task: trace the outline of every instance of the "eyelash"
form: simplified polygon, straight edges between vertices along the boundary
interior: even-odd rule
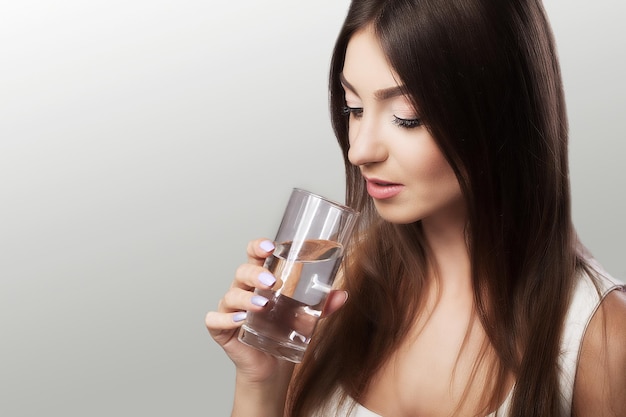
[[[420,118],[412,119],[405,119],[394,116],[394,119],[392,123],[399,127],[409,129],[418,127],[424,124]],[[362,117],[363,112],[363,108],[343,106],[342,110],[342,114],[347,117],[352,115],[356,118]]]
[[[363,110],[363,108],[352,107],[344,106],[342,109],[342,114],[347,117],[348,116],[353,115],[358,118],[362,116]]]
[[[422,125],[424,125],[423,124],[422,120],[418,118],[414,119],[403,119],[396,116],[394,116],[394,118],[393,122],[395,125],[400,127],[409,129],[418,127]]]

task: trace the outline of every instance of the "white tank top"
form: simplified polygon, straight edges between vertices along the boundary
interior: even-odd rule
[[[570,306],[566,315],[563,338],[561,344],[561,353],[558,360],[561,372],[560,383],[560,389],[562,394],[561,415],[570,417],[574,382],[580,348],[587,325],[603,299],[610,291],[624,287],[622,283],[608,275],[598,264],[592,263],[592,268],[596,270],[598,278],[597,289],[588,274],[581,274],[577,281]],[[340,391],[328,403],[318,409],[311,417],[383,417],[369,410],[353,400],[349,399],[339,405]],[[500,417],[507,416],[509,407],[513,392],[513,388],[498,409],[485,417]]]

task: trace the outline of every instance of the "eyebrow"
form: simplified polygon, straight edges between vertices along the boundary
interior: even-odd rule
[[[380,101],[387,100],[394,97],[405,95],[403,90],[403,86],[395,86],[387,88],[378,90],[374,93],[375,98]],[[356,93],[357,91],[346,79],[343,73],[340,73],[339,76],[341,84],[346,88],[351,91]]]

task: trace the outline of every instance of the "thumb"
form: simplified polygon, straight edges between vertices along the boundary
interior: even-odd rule
[[[321,316],[321,318],[327,317],[329,316],[341,308],[346,302],[348,298],[348,292],[343,290],[332,290],[329,294],[325,303]]]

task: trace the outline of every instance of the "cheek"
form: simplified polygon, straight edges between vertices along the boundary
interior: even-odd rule
[[[448,192],[455,193],[460,190],[457,178],[452,168],[442,153],[433,141],[413,154],[417,156],[410,162],[412,174],[414,178],[418,178],[431,186],[439,188],[441,192],[448,193]],[[407,151],[406,155],[410,155]]]
[[[438,149],[432,151],[425,158],[425,162],[423,168],[429,176],[442,178],[453,177],[455,178],[454,173],[451,167],[445,158]]]
[[[399,155],[404,161],[405,166],[409,167],[416,177],[434,177],[445,176],[452,170],[445,158],[432,138],[426,135],[416,139],[411,145],[399,150]]]

